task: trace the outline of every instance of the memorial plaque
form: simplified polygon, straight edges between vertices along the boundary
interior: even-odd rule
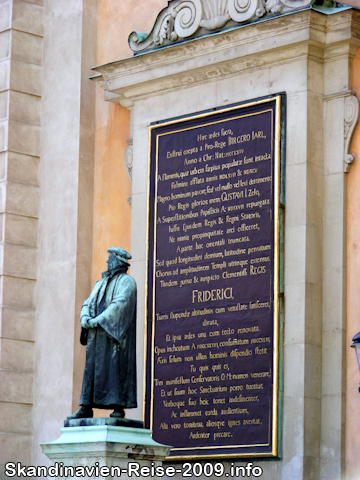
[[[153,438],[160,443],[172,445],[171,459],[222,458],[278,455],[279,358],[280,232],[280,204],[282,167],[281,154],[283,96],[273,97],[150,126],[150,144],[148,249],[146,358],[145,425],[153,430]]]

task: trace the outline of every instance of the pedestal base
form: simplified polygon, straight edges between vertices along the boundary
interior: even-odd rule
[[[144,423],[141,421],[125,418],[112,418],[102,417],[100,418],[83,418],[67,420],[64,421],[64,426],[69,428],[83,426],[102,426],[100,425],[117,426],[126,427],[139,428],[143,429]]]
[[[61,428],[62,435],[54,442],[40,444],[44,454],[51,460],[51,474],[52,478],[87,478],[108,479],[120,477],[124,479],[137,477],[148,470],[140,470],[146,467],[153,471],[162,464],[162,462],[169,453],[171,447],[157,443],[151,437],[152,431],[147,429],[106,425],[98,425],[94,426],[85,426]],[[148,476],[152,476],[150,470]]]

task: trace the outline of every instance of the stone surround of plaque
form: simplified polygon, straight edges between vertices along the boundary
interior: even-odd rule
[[[153,438],[160,443],[175,445],[170,454],[176,458],[203,457],[278,456],[279,362],[280,227],[281,178],[284,174],[281,159],[281,139],[284,99],[279,95],[176,120],[167,121],[151,126],[151,145],[149,213],[148,287],[146,361],[147,369],[145,418],[147,427],[153,430]]]

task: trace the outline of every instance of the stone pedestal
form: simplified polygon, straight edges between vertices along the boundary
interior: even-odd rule
[[[151,430],[133,427],[114,426],[103,421],[108,419],[92,419],[94,425],[86,426],[73,426],[61,428],[62,435],[56,440],[52,442],[41,444],[42,451],[50,460],[51,465],[49,473],[54,478],[89,478],[117,478],[121,475],[123,479],[145,476],[148,471],[148,476],[158,468],[169,453],[171,447],[157,443],[151,437]],[[66,467],[74,467],[72,468],[66,471]]]

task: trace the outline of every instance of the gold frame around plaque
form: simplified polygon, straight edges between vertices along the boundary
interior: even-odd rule
[[[155,125],[150,125],[148,133],[149,137],[148,176],[147,194],[146,269],[145,298],[148,298],[148,267],[150,246],[149,241],[150,201],[149,195],[150,189],[151,148],[152,131],[160,127],[171,125],[178,125],[184,122],[201,118],[208,118],[215,115],[266,103],[275,102],[275,109],[268,109],[275,112],[275,135],[271,135],[274,142],[274,199],[274,289],[273,295],[274,309],[273,321],[274,335],[273,370],[274,374],[272,408],[273,412],[272,429],[271,434],[273,447],[271,453],[247,453],[204,455],[183,455],[166,457],[164,461],[191,461],[212,459],[259,458],[271,458],[278,457],[278,431],[279,427],[278,420],[279,396],[279,334],[280,312],[279,298],[280,288],[280,202],[281,184],[280,180],[281,152],[281,105],[282,97],[280,94],[272,97],[258,100],[199,114],[190,115],[184,118],[160,122]],[[147,301],[145,305],[144,334],[143,419],[145,423],[146,387],[147,343],[148,309]],[[175,448],[171,450],[199,450],[203,448],[208,450],[226,448],[243,448],[270,445],[269,444],[249,445],[236,445],[207,447]],[[203,125],[197,125],[192,127],[172,131],[161,134],[156,137],[156,179],[158,168],[158,137],[201,127]],[[156,260],[156,213],[157,203],[155,200],[153,256]],[[154,326],[155,316],[153,310],[152,315],[152,360],[153,354],[155,330]],[[154,369],[153,361],[151,361],[151,392],[153,391]],[[235,119],[265,113],[261,111],[230,118]],[[151,403],[150,427],[152,431],[153,413],[153,403]],[[155,308],[155,288],[153,288],[153,308]],[[217,124],[230,119],[225,119],[212,122]],[[155,185],[155,199],[157,188],[157,180]],[[206,127],[212,123],[206,122]],[[153,269],[155,277],[155,267]],[[155,278],[153,280],[155,285]]]

